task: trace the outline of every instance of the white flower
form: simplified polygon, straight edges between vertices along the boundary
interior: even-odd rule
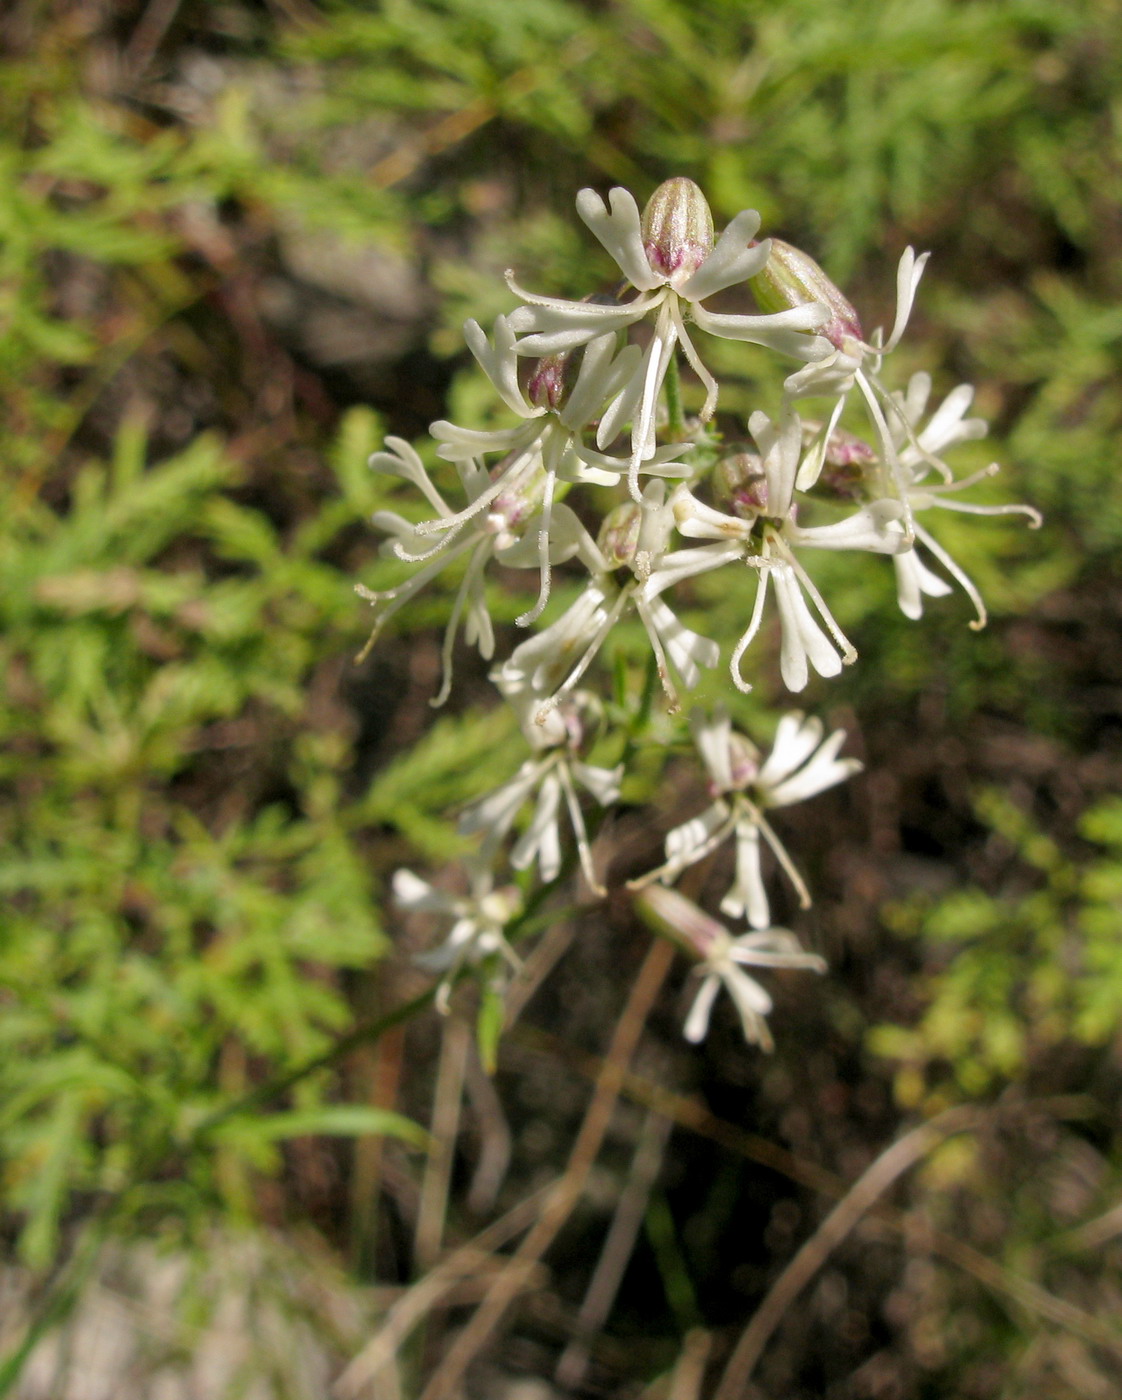
[[[450,995],[460,970],[466,964],[476,964],[498,953],[511,968],[519,969],[520,961],[507,941],[504,930],[521,909],[521,899],[514,886],[493,890],[491,872],[478,868],[471,872],[471,895],[451,897],[406,869],[399,869],[393,876],[393,892],[396,905],[408,912],[430,914],[452,919],[452,926],[443,944],[436,949],[417,958],[418,964],[429,970],[444,973],[436,992],[436,1006],[443,1013],[447,1012]]]
[[[958,480],[941,455],[954,445],[983,437],[988,427],[983,419],[965,417],[973,399],[973,387],[963,383],[950,392],[921,428],[931,391],[931,376],[920,371],[912,376],[904,393],[892,395],[891,429],[907,503],[913,515],[936,507],[965,514],[997,516],[1023,515],[1033,529],[1041,526],[1040,514],[1024,503],[987,505],[959,499],[957,494],[998,473],[997,462]],[[973,580],[926,529],[915,522],[916,548],[894,556],[899,607],[909,619],[922,617],[924,596],[941,597],[952,592],[950,585],[927,566],[920,553],[921,545],[960,585],[975,606],[976,616],[969,625],[977,630],[986,624],[986,608]],[[837,429],[826,444],[823,480],[837,492],[853,496],[873,496],[883,491],[892,468],[871,446],[843,434],[842,453],[836,452]]]
[[[423,564],[408,580],[392,589],[377,592],[358,584],[356,592],[379,609],[377,620],[359,660],[369,652],[387,621],[457,557],[468,555],[468,563],[447,624],[442,650],[443,683],[432,705],[444,704],[451,688],[453,645],[462,619],[468,644],[475,644],[484,658],[489,659],[494,653],[494,634],[483,585],[484,568],[496,553],[515,544],[541,502],[544,477],[538,460],[523,456],[518,473],[504,471],[502,491],[495,491],[488,473],[473,463],[459,463],[462,484],[472,507],[484,499],[491,509],[475,516],[470,531],[453,530],[433,547],[423,526],[415,525],[391,510],[376,511],[372,523],[392,535],[385,548],[404,561]],[[371,469],[404,478],[416,486],[444,520],[453,514],[431,482],[417,453],[408,442],[396,437],[386,437],[387,451],[376,452],[370,459]]]
[[[1000,469],[996,462],[957,481],[939,454],[955,444],[984,436],[987,426],[983,419],[964,417],[973,399],[973,386],[957,385],[933,413],[923,431],[916,431],[927,407],[931,384],[930,376],[921,372],[912,376],[905,395],[896,395],[895,438],[909,506],[914,514],[934,507],[974,515],[1025,515],[1031,528],[1039,528],[1042,522],[1039,512],[1025,504],[986,505],[958,499],[956,494],[996,474]],[[921,544],[961,586],[976,608],[976,616],[969,625],[977,630],[985,626],[987,618],[984,602],[973,580],[924,527],[915,523],[917,549],[895,558],[898,602],[902,612],[913,620],[922,616],[922,596],[944,596],[952,591],[947,583],[924,565],[917,548]],[[943,480],[930,480],[934,473]]]
[[[857,759],[836,757],[847,735],[840,728],[824,740],[822,722],[793,711],[781,719],[769,757],[761,764],[759,751],[746,737],[732,730],[729,714],[722,707],[710,719],[697,709],[690,716],[691,731],[709,776],[713,803],[697,816],[669,831],[665,841],[666,863],[630,884],[639,889],[658,879],[668,884],[733,836],[736,844],[735,880],[720,904],[721,912],[732,918],[746,916],[753,928],[765,929],[772,920],[760,862],[761,837],[768,843],[794,887],[803,909],[812,903],[806,885],[765,815],[765,811],[797,804],[845,780],[863,767]]]
[[[752,688],[741,675],[741,660],[760,629],[769,584],[773,583],[781,626],[780,672],[787,688],[798,693],[807,685],[810,667],[826,678],[833,676],[858,656],[797,558],[796,549],[860,550],[891,554],[907,547],[899,521],[903,511],[899,501],[876,499],[845,519],[824,526],[802,527],[798,522],[794,493],[802,442],[802,427],[796,411],[788,404],[778,425],[761,412],[753,414],[748,425],[762,452],[756,506],[744,516],[726,515],[698,501],[684,484],[676,488],[671,499],[679,532],[689,537],[723,541],[726,548],[739,546],[739,557],[758,571],[757,593],[749,623],[732,655],[731,672],[735,685],[744,692]],[[826,630],[815,619],[808,597]]]
[[[903,530],[907,544],[911,544],[914,524],[907,498],[907,481],[898,459],[893,419],[899,422],[895,399],[880,383],[879,375],[884,356],[896,348],[908,324],[915,297],[929,254],[916,255],[910,246],[903,252],[897,271],[895,323],[886,342],[878,329],[869,340],[864,337],[856,311],[813,259],[792,246],[774,239],[769,263],[752,284],[758,300],[766,307],[792,307],[809,303],[829,305],[830,317],[821,327],[821,335],[833,344],[833,352],[789,376],[784,387],[791,397],[835,396],[835,404],[820,440],[803,461],[797,483],[804,491],[813,486],[821,469],[826,443],[838,422],[848,394],[855,386],[863,399],[903,511]]]
[[[743,970],[745,966],[826,971],[824,959],[802,950],[795,936],[785,929],[773,928],[735,936],[676,891],[656,887],[644,892],[638,899],[661,929],[701,960],[695,972],[702,980],[684,1024],[684,1037],[693,1044],[702,1041],[707,1034],[713,1002],[722,987],[728,992],[737,1010],[746,1041],[770,1052],[774,1045],[765,1017],[772,1008],[772,999],[764,988]]]
[[[477,323],[469,320],[464,327],[466,341],[505,403],[524,421],[514,428],[490,431],[463,428],[445,420],[434,421],[430,430],[439,443],[438,455],[488,483],[456,515],[445,510],[417,528],[418,535],[442,535],[446,542],[525,479],[527,471],[541,479],[536,501],[540,509],[534,562],[541,572],[538,603],[516,621],[527,626],[539,616],[548,601],[551,563],[558,562],[557,548],[551,541],[557,483],[614,484],[628,464],[584,446],[582,430],[598,420],[606,402],[617,394],[635,369],[640,355],[638,347],[626,347],[617,354],[615,334],[597,336],[583,348],[575,375],[564,354],[540,363],[528,386],[529,402],[518,385],[514,337],[507,318],[497,317],[491,343]],[[682,444],[660,451],[647,469],[654,473],[682,474],[666,464],[685,450]],[[562,557],[571,555],[572,513],[557,522],[563,536]],[[488,479],[482,462],[492,453],[503,457]]]
[[[523,763],[512,779],[466,809],[460,819],[460,832],[468,836],[480,832],[485,836],[478,855],[481,863],[491,864],[520,810],[536,794],[534,816],[511,850],[510,861],[515,869],[526,869],[536,860],[543,882],[557,878],[562,866],[562,844],[558,814],[564,801],[577,846],[582,869],[590,888],[601,897],[607,893],[596,874],[577,788],[584,787],[602,807],[618,801],[624,765],[609,769],[586,764],[576,756],[584,736],[579,699],[554,708],[543,726],[533,720],[546,696],[513,686],[510,697],[518,713],[527,738],[540,755]]]
[[[713,668],[720,658],[717,644],[685,627],[659,595],[670,585],[738,557],[739,546],[671,552],[669,546],[675,520],[660,480],[649,483],[639,505],[629,502],[611,511],[602,524],[592,579],[564,615],[540,633],[517,646],[507,661],[491,672],[491,678],[507,694],[528,688],[543,698],[535,720],[543,724],[550,711],[573,691],[628,606],[633,606],[646,631],[656,659],[660,680],[672,711],[679,704],[673,678],[676,674],[688,689],[696,686],[701,668]],[[615,580],[613,570],[629,568],[633,576],[620,587]]]
[[[629,481],[632,497],[639,501],[638,473],[641,463],[654,457],[657,404],[668,367],[678,344],[707,390],[701,421],[710,419],[717,402],[717,383],[702,362],[685,327],[687,318],[714,336],[765,345],[807,362],[829,355],[829,343],[809,333],[829,316],[825,307],[803,305],[767,315],[727,315],[710,312],[700,304],[713,294],[751,277],[767,264],[770,242],[752,244],[760,221],[757,211],[746,210],[737,215],[714,244],[712,217],[701,190],[690,180],[676,177],[655,190],[641,217],[634,198],[622,187],[611,190],[607,206],[592,189],[582,190],[577,199],[578,213],[613,258],[638,297],[621,305],[603,305],[536,296],[520,289],[507,273],[510,288],[527,304],[511,313],[508,324],[520,335],[516,353],[541,356],[572,348],[607,332],[621,330],[652,314],[655,330],[641,360],[602,417],[596,442],[603,449],[629,420],[633,423]]]

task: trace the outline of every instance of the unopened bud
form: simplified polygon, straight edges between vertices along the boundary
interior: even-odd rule
[[[487,513],[487,528],[489,533],[496,535],[511,530],[517,531],[520,526],[540,509],[545,494],[546,474],[540,463],[531,461],[527,470],[514,473],[491,503]],[[489,475],[493,482],[509,470],[514,454],[509,454],[491,468]]]
[[[637,549],[643,520],[643,506],[634,502],[625,502],[609,512],[602,523],[597,542],[602,553],[611,569],[631,566]]]
[[[762,271],[750,279],[750,285],[760,309],[766,313],[774,313],[814,303],[824,304],[830,310],[830,319],[816,331],[840,349],[849,341],[864,339],[857,313],[844,295],[811,257],[782,240],[773,237],[769,260]]]
[[[820,490],[842,500],[858,500],[865,497],[867,484],[876,476],[875,469],[878,459],[876,451],[866,442],[845,429],[835,427],[825,446],[822,469],[817,481]],[[810,446],[821,429],[821,425],[806,420],[803,424],[804,445]]]
[[[704,961],[720,955],[729,947],[731,940],[726,928],[677,891],[652,884],[642,890],[635,900],[636,907],[647,923],[693,956]]]
[[[696,183],[685,177],[676,177],[662,183],[651,196],[643,212],[641,226],[644,250],[653,271],[667,278],[673,286],[680,286],[697,270],[709,255],[714,245],[714,228],[712,215],[704,195]]]
[[[534,407],[556,411],[560,409],[567,394],[570,377],[568,373],[570,352],[563,352],[538,359],[527,381],[527,397]]]
[[[739,518],[749,520],[767,514],[768,501],[767,480],[760,457],[755,452],[743,451],[721,459],[714,474],[714,485],[717,496]]]

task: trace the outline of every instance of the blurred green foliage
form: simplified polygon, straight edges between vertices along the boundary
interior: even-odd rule
[[[939,391],[974,380],[1006,468],[992,498],[1032,500],[1048,517],[1040,535],[988,521],[939,521],[934,529],[983,586],[996,626],[975,638],[961,595],[931,609],[921,628],[894,617],[890,569],[828,558],[816,572],[863,655],[852,676],[810,702],[853,704],[866,727],[870,768],[900,786],[941,865],[940,895],[892,904],[875,956],[909,965],[913,1001],[873,1043],[897,1062],[902,1108],[1029,1083],[1049,1052],[1109,1046],[1122,1013],[1119,889],[1117,670],[1109,655],[1122,520],[1118,459],[1122,306],[1122,27],[1114,0],[893,0],[860,10],[816,0],[613,0],[387,0],[386,4],[121,6],[18,0],[0,30],[7,49],[0,95],[0,665],[0,1213],[26,1264],[45,1271],[61,1257],[67,1227],[115,1196],[160,1214],[254,1216],[254,1182],[284,1170],[277,1141],[302,1134],[417,1133],[385,1110],[352,1102],[333,1063],[274,1101],[239,1103],[325,1054],[355,1027],[364,975],[386,954],[381,875],[406,857],[438,864],[460,848],[445,814],[512,771],[506,719],[469,706],[428,728],[401,708],[416,695],[403,640],[424,660],[456,580],[454,569],[386,638],[389,677],[349,670],[365,621],[351,583],[387,588],[404,575],[362,528],[387,491],[364,468],[384,429],[416,437],[431,417],[491,413],[459,343],[459,322],[509,308],[503,267],[539,291],[581,295],[609,274],[605,258],[571,214],[577,188],[627,182],[640,198],[666,175],[688,173],[707,190],[719,223],[749,204],[845,283],[868,328],[887,315],[897,254],[909,242],[935,250],[913,330],[891,367],[894,383],[928,367]],[[729,414],[776,393],[764,352],[714,345]],[[1010,729],[1045,737],[1052,765],[1011,785],[991,738]],[[746,600],[699,585],[709,635],[740,632]],[[970,865],[979,823],[1008,845],[1011,866]],[[1082,766],[1056,806],[1039,793],[1077,758]],[[968,748],[969,775],[937,758],[950,738]],[[983,1369],[956,1376],[956,1395],[987,1394]],[[920,789],[945,781],[947,796],[935,814]],[[482,693],[469,665],[464,700]]]

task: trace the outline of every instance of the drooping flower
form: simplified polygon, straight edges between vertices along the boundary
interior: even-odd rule
[[[793,711],[780,720],[770,754],[765,760],[749,738],[733,730],[728,712],[720,707],[711,718],[698,709],[690,715],[691,732],[706,769],[713,802],[706,810],[670,831],[665,840],[666,863],[631,884],[638,889],[657,879],[669,884],[732,837],[736,844],[735,878],[720,904],[721,912],[733,918],[745,916],[754,929],[766,929],[771,923],[770,907],[762,875],[760,856],[761,838],[769,846],[794,887],[802,908],[809,907],[811,900],[807,887],[765,813],[799,803],[845,780],[863,767],[857,759],[837,757],[846,735],[840,728],[824,739],[822,722]]]
[[[427,969],[444,974],[437,988],[435,1004],[442,1013],[447,1012],[451,992],[462,967],[483,962],[497,953],[509,968],[519,970],[521,963],[505,936],[505,929],[521,910],[521,896],[513,886],[494,889],[491,870],[476,865],[470,871],[471,893],[463,896],[448,895],[405,868],[396,870],[392,882],[395,905],[410,913],[433,914],[453,921],[444,942],[437,948],[416,958],[417,964]]]
[[[856,387],[863,399],[898,497],[904,507],[903,529],[910,544],[914,524],[906,498],[906,480],[898,459],[892,421],[897,416],[894,399],[878,379],[884,357],[896,348],[906,329],[929,253],[917,254],[908,246],[898,263],[894,325],[886,342],[878,329],[869,340],[864,335],[856,310],[813,258],[781,240],[773,239],[769,261],[751,283],[760,307],[770,311],[825,304],[830,312],[819,333],[833,345],[833,352],[789,376],[784,387],[791,397],[831,396],[836,400],[821,439],[802,461],[797,484],[803,491],[814,485],[824,457],[825,444],[838,423],[849,392]]]
[[[534,798],[534,816],[511,850],[510,863],[516,869],[525,869],[536,861],[542,881],[555,880],[563,865],[559,810],[564,802],[587,883],[598,896],[607,894],[596,873],[577,787],[585,789],[602,808],[618,800],[623,773],[623,764],[610,769],[591,765],[579,759],[592,697],[574,696],[551,712],[545,724],[538,725],[534,718],[547,696],[516,685],[509,696],[519,716],[524,735],[536,754],[524,762],[512,779],[466,809],[459,820],[462,835],[484,833],[478,860],[490,866],[507,836],[520,809]]]
[[[958,494],[999,473],[997,462],[957,480],[942,454],[955,445],[984,437],[988,428],[983,418],[966,418],[975,390],[965,383],[952,390],[921,427],[930,399],[931,377],[920,371],[912,376],[905,392],[892,395],[894,410],[889,419],[908,505],[913,515],[935,508],[971,515],[1026,517],[1031,528],[1039,528],[1042,519],[1036,509],[1024,504],[985,504],[960,499]],[[963,589],[975,607],[976,616],[969,625],[977,630],[986,625],[985,603],[971,577],[919,521],[915,522],[916,548],[894,556],[900,610],[912,620],[922,617],[924,597],[944,597],[952,591],[950,585],[925,563],[923,551],[933,557]],[[872,446],[835,429],[827,442],[821,481],[826,489],[851,499],[867,499],[883,491],[891,468]]]
[[[610,192],[607,205],[593,189],[581,190],[576,202],[580,216],[612,257],[638,295],[628,303],[605,305],[536,296],[521,289],[507,273],[508,285],[525,304],[509,315],[509,326],[521,336],[515,348],[518,354],[540,356],[574,348],[608,332],[620,330],[653,315],[654,333],[640,361],[601,418],[596,442],[603,449],[630,419],[632,426],[629,484],[633,500],[640,501],[639,466],[654,457],[657,406],[669,365],[678,345],[707,390],[700,420],[707,421],[716,408],[718,385],[697,352],[686,326],[689,320],[716,337],[765,345],[806,363],[831,355],[830,343],[810,333],[829,316],[826,307],[805,303],[760,316],[711,313],[701,303],[714,294],[752,277],[767,265],[770,242],[753,243],[761,219],[755,210],[741,211],[715,241],[712,216],[704,196],[694,181],[679,177],[665,182],[652,195],[641,217],[632,194],[619,187]]]
[[[690,1043],[698,1043],[707,1035],[712,1008],[718,992],[723,987],[734,1002],[746,1041],[770,1052],[774,1045],[766,1018],[773,1004],[769,993],[743,969],[750,967],[826,971],[826,964],[820,956],[803,951],[794,935],[785,929],[772,928],[735,936],[677,891],[656,886],[643,891],[636,902],[660,929],[700,960],[696,972],[701,981],[684,1025],[683,1034]]]
[[[483,580],[484,571],[493,556],[518,542],[530,519],[540,510],[544,487],[544,473],[534,457],[523,457],[518,471],[503,471],[503,490],[495,492],[490,475],[475,463],[460,463],[460,478],[469,501],[474,504],[485,498],[490,509],[475,514],[470,529],[452,531],[434,546],[422,527],[408,521],[392,510],[379,510],[371,520],[391,537],[382,548],[403,561],[422,564],[406,581],[389,590],[374,591],[362,585],[355,586],[359,595],[376,606],[378,614],[370,636],[358,659],[362,660],[376,641],[386,623],[427,584],[457,558],[467,556],[467,566],[446,627],[442,649],[443,681],[433,705],[443,704],[451,689],[453,648],[462,620],[468,644],[475,644],[486,660],[494,653],[494,630],[487,606]],[[441,519],[451,518],[453,513],[432,483],[418,454],[408,442],[396,437],[386,437],[387,451],[376,452],[370,459],[371,469],[404,478],[416,486]]]

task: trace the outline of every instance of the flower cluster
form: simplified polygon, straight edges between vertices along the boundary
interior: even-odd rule
[[[388,593],[359,590],[377,609],[375,633],[431,579],[456,562],[462,573],[444,640],[440,704],[449,696],[459,634],[493,664],[490,678],[513,710],[529,754],[507,781],[462,812],[461,832],[479,840],[466,875],[473,894],[443,910],[454,922],[439,961],[445,995],[462,965],[510,950],[493,916],[493,881],[504,861],[549,883],[579,865],[589,892],[604,895],[584,808],[608,809],[620,796],[625,763],[592,764],[590,748],[612,749],[601,703],[582,687],[617,623],[632,615],[643,628],[670,713],[726,651],[734,688],[748,692],[747,661],[775,600],[780,678],[788,691],[802,692],[813,674],[832,678],[858,656],[812,577],[809,561],[820,550],[886,555],[893,561],[899,607],[911,619],[958,582],[983,626],[986,608],[970,576],[917,518],[935,509],[1039,519],[1032,507],[962,499],[997,466],[956,478],[944,455],[985,433],[984,422],[968,416],[973,390],[959,385],[930,413],[931,377],[915,373],[902,392],[885,387],[882,366],[904,335],[927,258],[907,249],[899,263],[893,329],[865,335],[853,306],[808,255],[776,238],[757,239],[759,214],[742,210],[717,236],[708,203],[693,181],[676,177],[656,189],[642,213],[628,191],[580,192],[577,213],[619,268],[615,290],[572,301],[526,291],[507,273],[517,307],[496,319],[489,335],[473,320],[464,327],[468,346],[514,423],[488,432],[442,420],[431,425],[436,457],[455,466],[465,504],[448,504],[412,445],[393,437],[370,461],[374,470],[409,481],[433,513],[416,521],[382,510],[373,519],[387,534],[386,550],[415,570]],[[705,970],[686,1033],[699,1038],[720,985],[732,993],[748,1038],[765,1044],[768,998],[741,965],[819,967],[786,930],[772,929],[760,849],[768,846],[805,908],[810,895],[766,814],[813,796],[857,771],[857,761],[837,757],[845,736],[795,712],[782,717],[767,758],[719,711],[689,718],[713,798],[710,806],[669,831],[663,865],[628,882],[659,926],[674,924]],[[764,347],[788,363],[777,407],[752,413],[740,431],[717,416],[720,389],[704,358],[706,336]],[[735,844],[735,877],[720,906],[727,918],[746,918],[752,931],[734,937],[665,887],[728,840]],[[678,613],[693,579],[720,570],[746,602],[738,637],[707,637],[684,625]],[[536,593],[516,622],[531,632],[499,661],[486,586],[490,566],[536,574]],[[582,579],[556,616],[542,625],[559,565]],[[440,913],[417,877],[400,872],[399,904]],[[692,419],[682,412],[681,369],[700,380],[702,403]],[[617,500],[591,529],[588,514],[606,486],[618,489]],[[756,310],[735,306],[750,291]]]

